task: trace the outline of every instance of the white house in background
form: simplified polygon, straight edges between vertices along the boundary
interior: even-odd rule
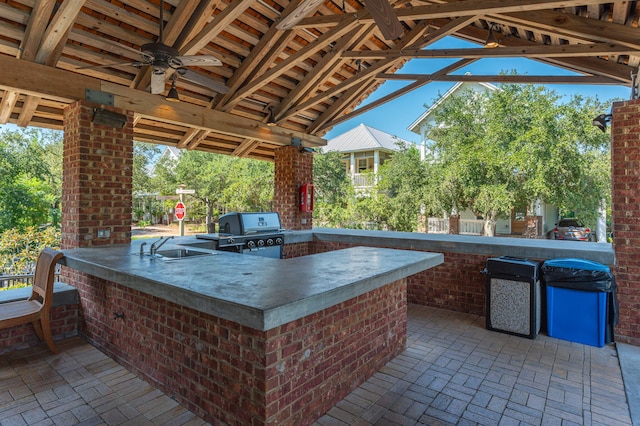
[[[329,140],[327,145],[323,148],[323,152],[337,151],[343,154],[343,161],[347,175],[351,177],[354,188],[361,190],[371,187],[374,183],[379,168],[386,160],[390,158],[393,152],[398,150],[397,142],[411,143],[390,134],[368,126],[361,124],[354,128]]]
[[[453,96],[468,96],[468,90],[478,93],[489,91],[499,90],[499,88],[489,83],[473,82],[458,82],[432,105],[409,126],[408,130],[420,135],[420,147],[421,157],[424,161],[427,152],[433,153],[434,141],[427,137],[428,128],[437,126],[435,119],[435,113],[446,99]],[[496,234],[506,234],[521,235],[525,233],[527,224],[525,219],[527,211],[526,206],[522,205],[512,210],[511,217],[498,219],[496,226]],[[541,218],[541,230],[538,231],[538,235],[544,234],[553,229],[558,220],[558,209],[554,206],[541,203],[536,203],[534,214]],[[473,223],[478,219],[469,209],[463,212],[459,212],[461,221],[461,233],[469,233],[474,234],[478,232],[477,227],[482,225],[480,221]],[[469,231],[464,231],[465,224],[469,225]]]

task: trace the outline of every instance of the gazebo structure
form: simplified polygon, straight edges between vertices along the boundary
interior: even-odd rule
[[[433,81],[460,81],[629,85],[630,100],[614,104],[605,121],[611,123],[614,252],[620,311],[616,340],[640,345],[640,268],[637,258],[640,245],[640,111],[637,76],[640,59],[640,5],[631,1],[537,0],[386,1],[380,0],[317,1],[257,0],[0,0],[0,122],[64,130],[62,249],[105,247],[131,242],[132,150],[134,140],[275,162],[275,206],[286,229],[311,229],[311,213],[298,210],[298,188],[312,179],[312,156],[302,150],[326,144],[322,136],[333,126]],[[481,58],[526,57],[575,71],[577,76],[527,76],[453,75],[455,71]],[[411,58],[453,58],[453,63],[431,74],[410,75],[395,73]],[[408,80],[407,86],[363,107],[357,106],[385,80]],[[423,50],[447,35],[478,43],[478,48],[451,50]],[[69,282],[87,289],[87,277],[69,272]],[[497,47],[485,48],[493,38]],[[461,307],[445,300],[444,306]]]

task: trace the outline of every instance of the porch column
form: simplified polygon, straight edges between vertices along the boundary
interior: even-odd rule
[[[619,304],[619,324],[616,328],[615,340],[640,346],[640,311],[638,303],[640,299],[640,263],[638,259],[640,243],[640,99],[614,103],[612,108],[611,145],[612,171],[612,227],[614,234],[613,243],[617,264],[613,270],[617,279]]]
[[[65,249],[131,243],[132,207],[133,135],[132,113],[83,101],[79,101],[68,106],[64,112],[63,184],[62,189],[62,240],[61,247]],[[127,118],[123,128],[118,128],[92,122],[94,108],[102,108],[122,114]]]
[[[290,146],[285,146],[275,150],[274,191],[274,210],[279,213],[282,227],[291,230],[311,229],[313,212],[300,212],[300,187],[305,184],[313,182],[313,154],[300,151],[298,147]]]

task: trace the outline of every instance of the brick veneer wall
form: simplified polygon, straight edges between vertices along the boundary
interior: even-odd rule
[[[140,373],[177,398],[187,408],[214,423],[222,421],[231,425],[266,424],[310,424],[403,350],[406,339],[406,281],[401,280],[335,306],[268,331],[259,331],[216,317],[198,312],[111,282],[70,271],[82,301],[83,332],[95,345],[131,370]]]
[[[299,148],[291,146],[286,146],[277,149],[275,152],[274,173],[274,199],[273,203],[274,209],[280,215],[282,227],[291,230],[311,229],[313,212],[301,212],[299,207],[300,203],[300,187],[304,184],[313,182],[313,155],[309,153],[300,152]]]
[[[444,252],[444,263],[432,268],[411,276],[407,278],[407,303],[412,303],[479,315],[485,315],[485,295],[486,275],[481,273],[491,255]],[[313,241],[309,243],[308,254],[320,253],[352,247],[358,245],[330,242]]]
[[[619,324],[616,330],[616,340],[640,346],[640,183],[640,99],[615,103],[612,110],[613,116],[611,129],[612,133],[611,155],[612,159],[612,229],[614,233],[613,243],[617,264],[614,270],[618,287],[619,311]]]
[[[82,101],[73,103],[65,109],[62,200],[62,248],[74,248],[129,243],[131,239],[132,203],[133,140],[132,112],[127,114],[128,119],[123,129],[92,123],[93,110],[98,105]],[[98,238],[98,230],[109,230],[110,236],[105,238]],[[113,108],[103,107],[114,112],[123,112]]]
[[[70,304],[66,305],[56,306],[51,308],[51,326],[54,339],[57,340],[78,335],[78,304]],[[0,330],[0,354],[43,344],[38,338],[32,325],[30,324],[23,325],[14,327],[7,329]]]

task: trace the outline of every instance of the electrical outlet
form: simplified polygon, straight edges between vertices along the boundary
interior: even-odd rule
[[[98,230],[97,235],[98,233],[98,238],[109,238],[110,236],[110,230],[108,229],[101,229],[103,230]]]

